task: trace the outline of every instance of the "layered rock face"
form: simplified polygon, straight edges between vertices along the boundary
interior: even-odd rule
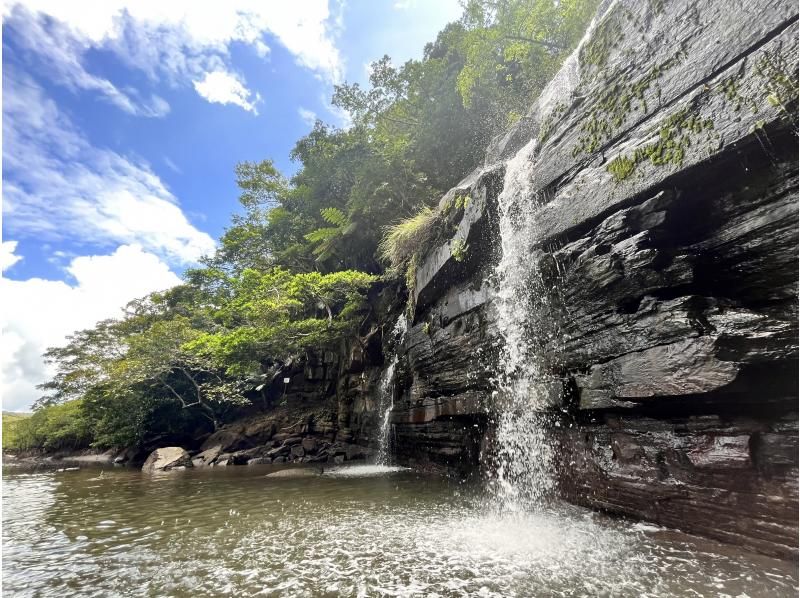
[[[414,321],[400,355],[392,416],[394,451],[404,462],[473,470],[490,457],[498,347],[492,273],[499,257],[497,204],[509,157],[525,151],[530,192],[514,208],[533,212],[537,226],[528,240],[531,264],[543,279],[534,298],[537,342],[553,384],[553,438],[559,457],[557,469],[562,494],[571,501],[717,538],[773,555],[797,555],[798,471],[798,401],[797,6],[792,2],[763,0],[732,8],[728,1],[607,2],[584,42],[527,116],[488,150],[486,163],[443,198],[441,206],[452,212],[453,237],[428,253],[416,276]]]

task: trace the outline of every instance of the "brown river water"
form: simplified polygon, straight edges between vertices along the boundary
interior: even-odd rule
[[[272,465],[178,471],[149,476],[133,469],[88,467],[79,470],[34,472],[8,467],[3,470],[3,596],[150,596],[154,597],[241,596],[667,596],[770,597],[797,596],[797,564],[770,559],[662,528],[624,521],[566,505],[520,514],[497,514],[475,485],[410,471],[373,466],[330,469],[321,475],[270,477]]]

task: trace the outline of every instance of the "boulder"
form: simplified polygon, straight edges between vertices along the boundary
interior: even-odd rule
[[[165,471],[181,467],[192,467],[192,461],[188,452],[184,449],[180,447],[164,447],[153,451],[148,457],[142,468],[143,472],[151,473],[157,471]]]
[[[235,452],[231,456],[231,463],[234,465],[243,465],[248,464],[249,460],[258,456],[261,454],[262,448],[260,447],[256,447],[252,449],[243,450]]]
[[[267,456],[273,459],[277,457],[284,457],[290,453],[290,447],[283,445],[272,449],[267,452],[266,456]]]
[[[300,458],[304,457],[305,453],[305,452],[304,448],[300,445],[296,445],[291,447],[291,456],[294,458]]]
[[[302,439],[301,445],[304,450],[306,454],[314,454],[317,450],[317,440],[311,437],[307,437]]]
[[[233,425],[222,428],[214,433],[205,440],[200,448],[204,451],[219,445],[223,451],[228,451],[234,450],[248,445],[247,440],[244,434],[244,430],[242,425]]]
[[[216,445],[196,455],[192,458],[192,464],[197,467],[200,467],[210,465],[214,463],[222,452],[222,445]]]
[[[247,465],[252,465],[271,464],[273,460],[269,457],[256,457],[248,460]]]

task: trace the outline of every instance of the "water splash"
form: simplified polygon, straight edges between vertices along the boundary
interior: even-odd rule
[[[382,374],[379,386],[380,408],[383,413],[383,417],[380,434],[377,458],[376,464],[387,466],[391,465],[391,424],[390,420],[392,411],[394,407],[394,384],[395,370],[399,360],[399,355],[397,349],[393,353],[392,360]],[[406,315],[401,314],[393,328],[392,332],[397,348],[403,342],[408,326]]]

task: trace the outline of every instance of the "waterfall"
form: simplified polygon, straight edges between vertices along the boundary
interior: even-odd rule
[[[396,366],[399,360],[398,349],[404,338],[408,325],[405,315],[401,315],[393,328],[392,333],[395,343],[395,348],[391,361],[382,374],[379,385],[379,409],[383,412],[383,416],[378,448],[377,465],[391,466],[391,441],[390,437],[391,431],[390,417],[394,406],[394,379]]]
[[[541,206],[541,195],[531,184],[538,144],[533,138],[506,163],[503,189],[498,197],[499,232],[502,254],[494,273],[495,301],[498,329],[503,342],[495,384],[494,405],[498,413],[496,420],[496,467],[493,494],[502,509],[514,511],[537,505],[555,489],[554,469],[554,448],[548,436],[552,416],[547,413],[560,399],[561,383],[552,373],[553,357],[544,348],[546,341],[552,347],[559,337],[553,286],[544,275],[533,245],[538,236],[537,213]],[[569,106],[580,81],[580,51],[599,23],[616,6],[617,0],[605,0],[577,47],[565,61],[559,72],[541,93],[534,110],[540,123],[550,116],[558,104]]]
[[[541,303],[548,295],[532,249],[536,228],[536,198],[531,186],[531,172],[536,146],[536,140],[532,140],[506,164],[504,187],[498,198],[499,225],[502,254],[495,271],[497,323],[503,342],[496,382],[495,404],[499,412],[496,422],[496,438],[497,444],[496,497],[503,509],[516,510],[538,502],[553,489],[554,483],[552,475],[553,449],[546,436],[544,409],[550,404],[550,385],[546,376],[545,359],[535,340],[542,335],[540,312]]]

